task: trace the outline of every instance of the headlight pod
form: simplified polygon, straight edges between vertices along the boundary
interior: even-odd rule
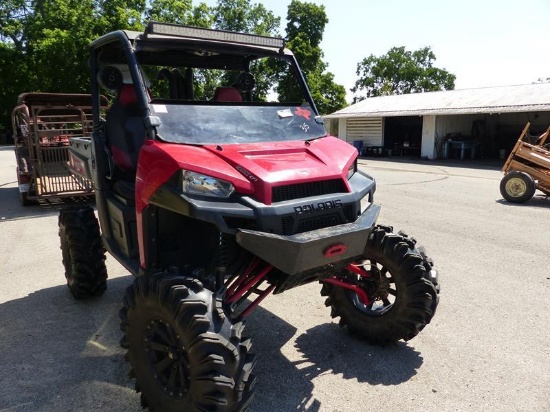
[[[348,181],[351,177],[352,177],[357,170],[357,157],[348,169],[346,177]]]
[[[234,192],[234,188],[232,184],[228,182],[205,175],[185,170],[182,170],[182,190],[184,194],[223,198],[227,198]]]

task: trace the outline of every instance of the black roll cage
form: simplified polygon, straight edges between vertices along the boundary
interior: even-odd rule
[[[295,56],[287,49],[229,42],[164,35],[156,35],[148,34],[148,28],[155,22],[150,22],[144,33],[140,32],[119,30],[107,34],[93,41],[90,46],[91,87],[94,131],[102,126],[100,115],[100,93],[98,81],[98,74],[103,50],[115,52],[108,57],[117,61],[109,60],[109,63],[124,63],[128,65],[133,84],[136,85],[136,91],[139,113],[143,117],[148,137],[156,138],[155,126],[157,121],[151,114],[149,106],[147,87],[143,82],[138,63],[138,54],[140,62],[147,63],[157,62],[146,56],[163,51],[181,51],[185,53],[172,53],[169,61],[160,63],[177,65],[181,58],[190,57],[185,51],[194,50],[195,55],[192,61],[187,60],[183,63],[189,67],[208,68],[222,67],[222,58],[215,59],[216,53],[222,54],[225,62],[224,68],[242,69],[237,60],[242,63],[244,55],[248,61],[258,57],[277,57],[287,61],[291,66],[306,100],[315,113],[319,114]],[[228,56],[233,55],[240,57],[232,62]],[[204,54],[199,53],[203,50]]]

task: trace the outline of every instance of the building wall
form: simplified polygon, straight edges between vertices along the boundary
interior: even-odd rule
[[[437,157],[436,144],[436,128],[437,120],[436,116],[432,115],[424,115],[423,118],[422,132],[421,153],[421,157],[424,158],[433,159]]]
[[[355,117],[353,118],[340,118],[338,126],[338,137],[352,144],[356,141],[362,141],[364,146],[383,146],[383,118],[379,117],[375,118],[359,117]]]
[[[541,135],[550,125],[550,112],[521,112],[517,113],[485,114],[443,115],[439,116],[431,115],[423,116],[422,130],[421,157],[430,158],[444,158],[444,143],[449,139],[457,140],[466,139],[480,140],[481,144],[477,149],[476,157],[499,157],[503,149],[507,154],[515,143],[526,123],[531,122],[531,135]],[[361,117],[348,118],[331,119],[326,128],[333,134],[353,145],[355,141],[361,140],[364,146],[384,146],[384,130],[385,118]]]

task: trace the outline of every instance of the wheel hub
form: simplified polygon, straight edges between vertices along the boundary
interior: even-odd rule
[[[181,397],[187,392],[190,382],[190,366],[187,358],[187,354],[182,342],[170,324],[161,320],[152,320],[146,328],[145,339],[145,350],[147,353],[150,366],[155,372],[155,377],[165,393],[175,397]]]
[[[371,303],[368,305],[364,305],[356,294],[353,294],[352,299],[356,307],[363,312],[372,314],[373,315],[381,315],[392,308],[396,291],[392,287],[393,279],[385,267],[379,268],[376,262],[370,262],[370,267],[367,271],[372,275],[369,277],[363,277],[359,279],[358,284],[366,293]]]
[[[506,184],[506,190],[511,196],[516,197],[520,197],[525,194],[527,190],[527,186],[525,182],[522,180],[518,178],[511,178]]]
[[[389,279],[381,274],[380,271],[377,271],[376,280],[377,280],[376,285],[376,292],[372,297],[373,300],[387,300],[389,295],[390,284]]]
[[[175,351],[177,350],[173,348],[172,347],[168,353],[168,357],[172,360],[177,361],[180,359],[180,356],[178,352]]]

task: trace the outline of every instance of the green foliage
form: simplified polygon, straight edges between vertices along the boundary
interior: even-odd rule
[[[218,0],[217,4],[213,9],[214,23],[214,27],[218,29],[258,34],[258,35],[275,36],[278,34],[278,28],[280,24],[280,18],[276,17],[261,4],[254,4],[253,6],[249,0]]]
[[[313,3],[301,2],[297,0],[292,0],[288,8],[286,32],[289,39],[293,39],[303,35],[303,38],[308,39],[311,47],[315,48],[319,47],[323,37],[324,29],[328,21],[324,6],[320,6]]]
[[[168,23],[181,24],[188,24],[193,18],[193,9],[191,0],[152,0],[146,13],[146,20],[150,20]]]
[[[403,94],[430,91],[447,90],[454,90],[456,76],[443,69],[435,68],[433,62],[437,59],[429,46],[412,52],[407,50],[403,47],[394,47],[386,54],[379,57],[371,55],[358,63],[356,72],[359,77],[351,91],[355,93],[365,93],[356,95],[354,100],[361,100],[368,97],[397,94]]]
[[[250,33],[266,36],[279,36],[278,29],[280,25],[280,18],[275,16],[272,12],[267,10],[262,4],[253,4],[248,0],[218,0],[217,4],[213,9],[214,28],[231,31]],[[255,100],[265,100],[269,91],[273,86],[273,68],[262,62],[254,62],[250,69],[255,74],[256,84],[256,88],[254,91],[254,96]],[[238,73],[227,73],[225,77],[221,78],[211,78],[205,93],[209,90],[214,90],[216,85],[223,84],[229,85],[234,82]]]
[[[346,106],[346,91],[344,86],[339,84],[335,83],[333,74],[329,72],[325,72],[313,77],[310,85],[310,89],[314,100],[321,114],[329,114],[341,109]]]
[[[201,3],[194,5],[192,0],[3,0],[0,4],[0,131],[11,129],[10,115],[19,94],[25,92],[89,92],[88,48],[91,41],[108,32],[121,29],[141,31],[149,20],[216,28],[273,36],[279,35],[280,19],[260,3],[253,3],[249,0],[219,0],[213,8]],[[326,72],[327,65],[322,61],[323,55],[320,45],[328,19],[323,6],[292,0],[288,10],[286,30],[290,48],[294,50],[310,85],[311,91],[322,113],[327,113],[340,109],[346,104],[343,87],[334,83],[333,75]],[[287,79],[281,79],[278,88],[270,79],[275,68],[257,61],[252,68],[256,75],[255,99],[265,99],[274,89],[286,97],[301,94],[298,88]],[[212,93],[216,84],[234,81],[214,75],[204,79],[204,96]]]
[[[326,72],[327,64],[322,60],[324,55],[320,47],[325,27],[328,21],[324,6],[294,0],[289,4],[286,29],[289,48],[293,51],[300,65],[320,114],[328,114],[341,109],[346,106],[346,95],[344,87],[335,83],[333,73]],[[302,94],[298,85],[293,83],[290,75],[281,79],[276,89],[281,101],[300,101]]]

